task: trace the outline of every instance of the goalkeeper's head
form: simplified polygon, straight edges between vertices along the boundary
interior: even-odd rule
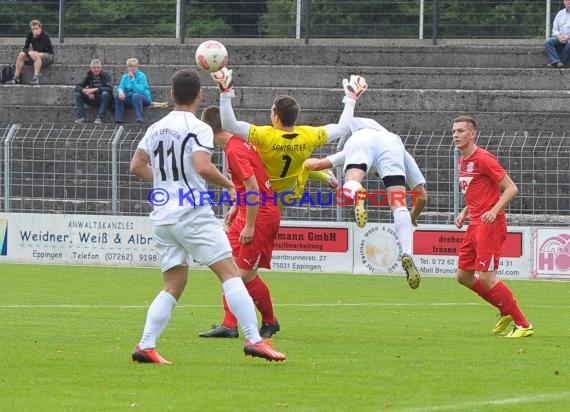
[[[183,69],[176,72],[173,76],[171,81],[172,85],[171,95],[176,105],[181,105],[186,106],[199,103],[201,96],[201,83],[199,74],[196,69],[190,68],[188,69]]]
[[[300,107],[297,101],[292,96],[286,95],[280,95],[275,98],[273,103],[272,110],[272,122],[274,127],[276,127],[276,121],[280,122],[281,126],[286,127],[292,127],[296,124],[300,111]]]

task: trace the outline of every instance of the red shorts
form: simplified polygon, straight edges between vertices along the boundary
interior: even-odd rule
[[[248,244],[243,244],[239,242],[240,233],[245,226],[246,220],[238,216],[231,225],[227,233],[237,265],[240,269],[253,270],[260,268],[271,269],[271,261],[274,241],[280,226],[280,214],[279,212],[277,218],[266,219],[258,217],[256,220],[254,234],[252,242]]]
[[[505,221],[486,224],[469,225],[463,240],[459,249],[459,260],[458,265],[459,269],[483,272],[495,271],[498,269],[500,257],[502,256],[503,245],[507,237],[507,226]]]

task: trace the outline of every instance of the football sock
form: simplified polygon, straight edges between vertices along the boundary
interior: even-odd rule
[[[505,316],[506,314],[507,313],[503,313],[503,307],[501,306],[497,306],[491,295],[491,293],[479,279],[478,278],[471,288],[471,290],[478,294],[479,296],[492,305],[498,308],[500,311],[501,316]]]
[[[155,348],[157,339],[158,339],[170,320],[171,314],[177,302],[175,298],[170,294],[162,290],[155,298],[149,307],[142,336],[138,346],[143,349]]]
[[[398,207],[393,213],[395,230],[397,234],[402,252],[403,253],[410,255],[412,254],[411,244],[412,236],[412,225],[411,216],[409,210],[405,207]]]
[[[241,277],[237,276],[224,281],[222,286],[227,304],[231,311],[236,317],[242,329],[246,339],[253,343],[257,343],[262,340],[259,334],[255,308],[253,301],[246,289]]]
[[[224,294],[222,294],[223,305],[224,311],[224,316],[223,320],[221,324],[226,327],[229,328],[233,329],[237,328],[238,324],[237,318],[236,318],[230,310],[228,306],[227,301]]]
[[[253,300],[254,303],[260,313],[262,318],[262,322],[275,324],[275,317],[271,297],[269,289],[264,281],[258,275],[254,279],[246,283],[245,286]]]
[[[490,291],[493,301],[497,302],[497,306],[501,310],[501,314],[506,314],[511,315],[515,324],[524,327],[528,327],[529,323],[521,311],[510,289],[500,280]]]
[[[350,191],[346,194],[352,198],[350,199],[354,199],[357,190],[358,191],[361,187],[362,189],[362,184],[355,180],[349,180],[344,183],[343,187],[344,189],[348,189]]]

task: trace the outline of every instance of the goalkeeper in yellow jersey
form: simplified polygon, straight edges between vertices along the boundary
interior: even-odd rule
[[[270,180],[273,189],[281,201],[284,193],[293,192],[296,199],[301,198],[307,179],[322,181],[335,190],[339,183],[331,171],[310,171],[303,166],[304,161],[310,157],[314,149],[350,134],[350,121],[353,117],[356,101],[367,88],[366,80],[361,76],[355,75],[343,80],[343,87],[345,92],[344,109],[337,124],[330,124],[323,126],[302,126],[296,125],[300,109],[299,104],[292,96],[282,95],[276,97],[271,108],[271,126],[260,126],[237,120],[232,107],[231,99],[234,95],[232,76],[232,70],[225,67],[220,71],[210,74],[221,90],[220,99],[220,112],[223,129],[227,130],[256,146]]]

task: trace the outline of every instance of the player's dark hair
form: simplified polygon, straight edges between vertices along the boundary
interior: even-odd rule
[[[203,111],[201,116],[201,120],[207,124],[212,128],[214,133],[218,133],[223,130],[221,122],[220,112],[218,106],[207,106]]]
[[[201,88],[201,83],[199,74],[195,69],[191,68],[189,69],[183,69],[176,72],[172,77],[171,81],[172,85],[173,97],[176,104],[183,105],[192,104],[197,98]]]
[[[475,120],[473,117],[465,115],[462,115],[454,119],[454,123],[463,122],[470,123],[473,127],[474,130],[477,130],[477,125]]]
[[[274,105],[274,113],[278,115],[280,119],[282,124],[286,127],[290,127],[294,126],[297,121],[299,115],[300,109],[298,102],[291,96],[285,95],[280,95],[275,98],[273,105]]]

